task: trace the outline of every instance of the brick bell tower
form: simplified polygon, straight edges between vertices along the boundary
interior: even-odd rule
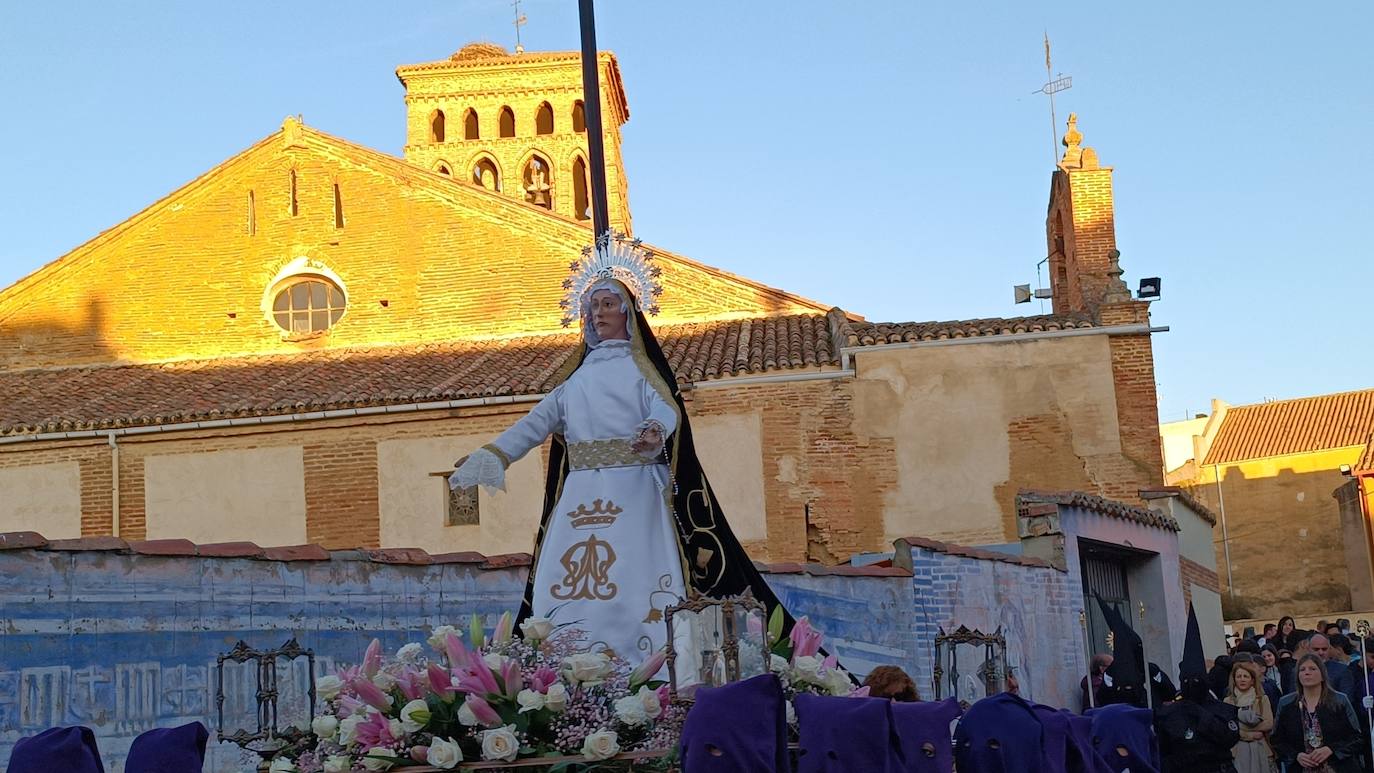
[[[584,115],[580,52],[510,53],[497,44],[475,43],[463,47],[446,60],[399,67],[395,73],[406,90],[407,137],[403,155],[407,161],[591,225],[588,145]],[[621,153],[621,127],[630,117],[617,62],[612,53],[600,52],[599,62],[610,227],[631,234],[626,176]]]

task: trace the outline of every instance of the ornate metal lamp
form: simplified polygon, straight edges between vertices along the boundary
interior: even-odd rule
[[[693,591],[684,602],[665,608],[667,632],[667,663],[671,701],[680,700],[679,688],[698,685],[716,686],[766,672],[769,664],[765,606],[747,590],[742,595],[717,598],[703,596]],[[691,651],[679,652],[680,638],[690,640]],[[681,660],[690,665],[684,673]]]
[[[315,677],[315,659],[313,650],[302,648],[293,637],[279,648],[270,650],[255,650],[241,640],[228,652],[217,656],[216,684],[217,740],[230,741],[260,756],[259,771],[266,771],[273,756],[282,749],[303,741],[309,734],[310,721],[316,710]],[[287,695],[286,707],[289,714],[296,714],[309,706],[302,720],[279,728],[279,711],[283,692]],[[230,719],[234,729],[226,734],[226,663],[231,674]],[[254,704],[252,730],[249,726],[245,692],[248,686],[251,668]],[[305,686],[298,685],[296,662],[302,658],[305,662]],[[287,679],[280,679],[283,671]]]
[[[948,675],[948,685],[951,695],[959,698],[961,705],[967,706],[971,701],[965,699],[971,696],[974,700],[1006,689],[1005,655],[1006,643],[1000,625],[991,635],[961,625],[956,631],[947,634],[941,627],[935,638],[936,655],[933,676],[935,699],[940,701],[944,696],[945,676]],[[973,680],[972,687],[981,686],[985,695],[979,696],[972,694],[960,695],[960,647],[982,648],[982,661],[973,669],[973,673],[963,675]]]

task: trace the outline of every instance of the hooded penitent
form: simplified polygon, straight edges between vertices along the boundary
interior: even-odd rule
[[[1240,738],[1236,707],[1216,699],[1207,687],[1206,670],[1199,627],[1194,610],[1190,603],[1182,660],[1179,665],[1181,688],[1180,700],[1156,708],[1155,725],[1160,748],[1163,771],[1202,771],[1234,770],[1231,750]]]
[[[1114,773],[1160,773],[1160,756],[1153,725],[1153,715],[1151,710],[1120,704],[1090,710],[1087,715],[1092,721],[1091,731],[1094,747]]]
[[[1098,604],[1113,636],[1113,661],[1105,673],[1101,693],[1101,704],[1124,703],[1140,706],[1146,705],[1143,645],[1140,638],[1115,609],[1098,598]]]
[[[193,722],[173,728],[158,728],[141,733],[131,745],[124,769],[125,773],[200,773],[203,767],[208,731],[200,722]]]
[[[1091,720],[1066,710],[1034,703],[1032,709],[1041,721],[1043,732],[1043,750],[1048,770],[1063,771],[1067,773],[1109,773],[1109,769],[1094,749],[1091,742]]]
[[[893,720],[902,748],[908,771],[919,773],[951,773],[953,766],[953,751],[950,732],[951,723],[961,715],[962,709],[955,697],[936,702],[904,702],[894,701],[891,706]]]
[[[715,688],[702,688],[697,691],[695,702],[686,719],[681,738],[681,753],[684,770],[723,773],[788,773],[790,769],[787,754],[787,735],[784,698],[777,676],[766,674]]]
[[[1043,725],[1028,702],[1010,693],[1000,693],[972,704],[965,712],[955,732],[954,738],[956,770],[983,773],[1039,773],[1049,770],[1043,750]]]
[[[906,769],[900,742],[892,723],[891,700],[882,698],[824,696],[801,692],[794,699],[801,745],[798,773],[848,773],[852,771],[865,771],[873,773],[898,773]]]
[[[8,773],[105,773],[92,730],[83,726],[49,728],[34,736],[20,739],[11,751]]]

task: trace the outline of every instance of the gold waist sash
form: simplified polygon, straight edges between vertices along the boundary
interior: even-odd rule
[[[651,465],[659,463],[657,457],[648,457],[631,450],[631,441],[627,439],[611,439],[568,443],[569,468],[571,471],[608,468]]]

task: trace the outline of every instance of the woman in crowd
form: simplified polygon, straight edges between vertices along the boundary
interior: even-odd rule
[[[1280,618],[1278,625],[1278,633],[1274,643],[1277,649],[1293,652],[1296,648],[1299,636],[1293,617],[1286,615]]]
[[[1354,710],[1346,696],[1329,689],[1325,666],[1315,655],[1307,654],[1300,659],[1297,666],[1298,690],[1282,698],[1272,736],[1272,745],[1277,757],[1291,773],[1360,773],[1361,734]]]
[[[916,685],[909,675],[900,667],[889,665],[875,667],[864,681],[864,685],[870,688],[869,696],[887,698],[900,702],[915,702],[920,700]]]
[[[1263,676],[1257,663],[1246,661],[1235,663],[1229,677],[1229,693],[1224,702],[1237,706],[1240,725],[1240,741],[1232,748],[1237,773],[1274,773],[1273,753],[1268,740],[1268,736],[1273,727],[1273,710],[1265,693],[1259,686]]]
[[[1273,683],[1275,687],[1282,691],[1282,677],[1278,662],[1278,655],[1276,647],[1270,643],[1261,648],[1261,661],[1264,680]]]

